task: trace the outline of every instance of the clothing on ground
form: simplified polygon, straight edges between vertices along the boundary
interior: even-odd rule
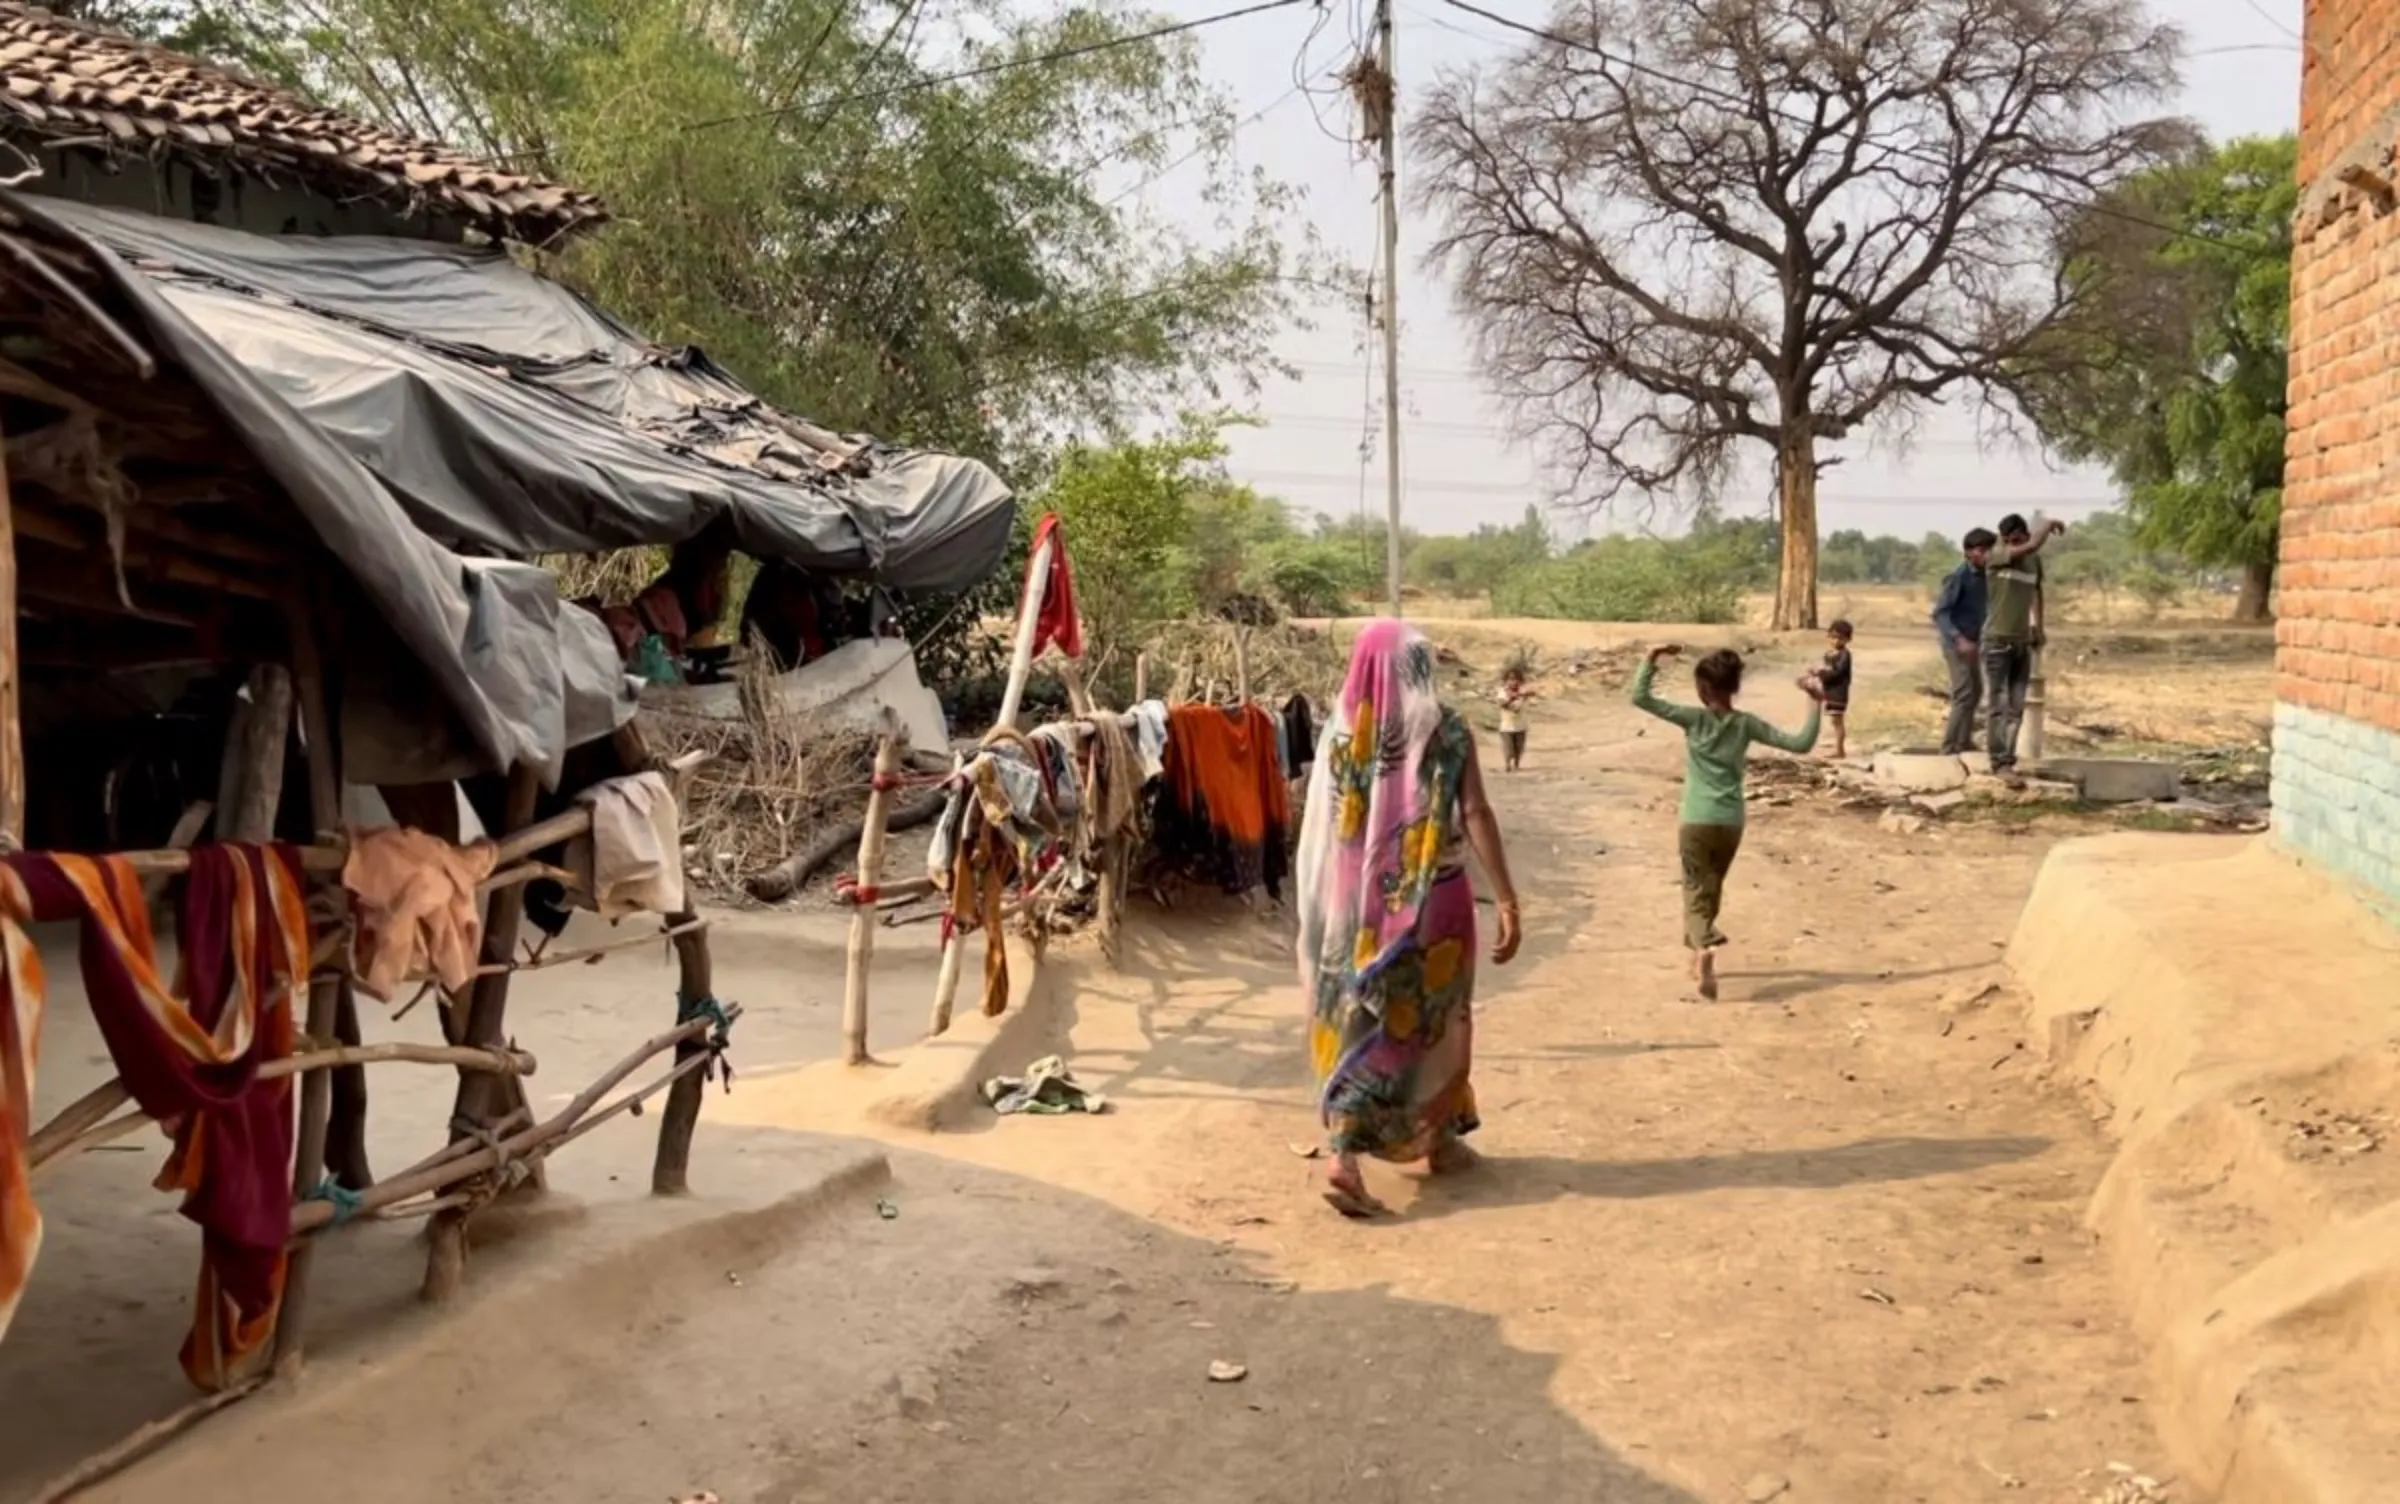
[[[2033,650],[2029,643],[1987,639],[1981,657],[1988,697],[1986,739],[1992,770],[1998,772],[2013,768],[2017,760],[2017,745],[2030,687]]]
[[[1089,1090],[1077,1081],[1061,1057],[1053,1055],[1034,1061],[1022,1076],[995,1076],[982,1083],[980,1091],[985,1100],[1000,1115],[1060,1115],[1076,1113],[1100,1114],[1108,1110],[1108,1099],[1101,1093]]]
[[[1829,712],[1845,712],[1849,703],[1853,672],[1852,654],[1847,648],[1831,648],[1824,656],[1821,682],[1824,698],[1824,709]]]
[[[1708,949],[1727,943],[1718,926],[1726,878],[1743,840],[1744,826],[1737,824],[1686,824],[1680,826],[1678,843],[1683,889],[1685,918],[1684,933],[1687,949]]]
[[[1297,867],[1300,979],[1312,1007],[1311,1052],[1322,1112],[1336,1151],[1404,1160],[1423,1158],[1445,1136],[1476,1126],[1469,1075],[1475,935],[1473,892],[1458,861],[1466,771],[1473,753],[1472,735],[1461,719],[1439,702],[1433,653],[1421,633],[1385,619],[1362,631],[1309,786]]]
[[[183,1214],[203,1229],[203,1258],[194,1323],[180,1354],[185,1373],[202,1389],[219,1390],[253,1372],[275,1328],[290,1233],[293,1138],[290,1077],[259,1081],[259,1066],[290,1055],[294,1042],[293,998],[309,972],[311,942],[300,862],[292,848],[224,845],[195,848],[177,919],[180,997],[161,974],[142,879],[123,858],[26,854],[0,866],[0,1156],[0,1336],[4,1336],[38,1252],[41,1234],[25,1157],[46,978],[26,924],[80,919],[79,961],[89,1002],[120,1079],[143,1112],[173,1126],[174,1146],[154,1183],[158,1189],[184,1192]]]
[[[1799,730],[1784,732],[1754,715],[1739,710],[1717,711],[1662,700],[1653,691],[1656,664],[1645,660],[1634,677],[1631,698],[1636,707],[1683,730],[1687,753],[1680,819],[1687,824],[1740,825],[1745,819],[1745,776],[1748,751],[1753,742],[1795,754],[1805,754],[1815,746],[1821,723],[1820,708],[1813,701]]]
[[[2005,544],[1994,551],[1988,570],[1990,582],[1989,604],[1980,640],[1986,644],[2030,642],[2034,607],[2043,581],[2043,564],[2039,553],[2011,551]]]
[[[1946,755],[1961,755],[1974,749],[1975,725],[1982,708],[1982,672],[1980,656],[1976,653],[1962,652],[1954,640],[1944,637],[1941,645],[1948,676],[1948,709],[1941,749]]]
[[[652,771],[595,784],[577,797],[592,810],[592,831],[569,842],[565,864],[602,918],[613,920],[638,912],[671,915],[686,912],[686,891],[679,807],[670,784],[662,774]]]
[[[1944,579],[1937,594],[1932,620],[1945,645],[1954,647],[1957,640],[1980,641],[1988,608],[1988,584],[1981,568],[1963,559]]]
[[[1164,776],[1153,808],[1153,838],[1162,855],[1190,878],[1214,883],[1233,895],[1261,887],[1278,898],[1290,865],[1286,842],[1291,797],[1275,754],[1280,722],[1256,704],[1227,710],[1200,703],[1174,706],[1169,713]]]
[[[497,848],[483,840],[461,848],[424,831],[404,826],[352,832],[341,881],[351,896],[354,921],[350,965],[360,990],[387,1003],[407,977],[431,975],[450,993],[471,983],[478,965],[482,923],[477,887],[494,869]]]

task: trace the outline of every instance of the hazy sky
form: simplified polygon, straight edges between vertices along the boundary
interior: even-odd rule
[[[1508,442],[1499,400],[1473,371],[1469,343],[1442,287],[1420,266],[1430,227],[1404,212],[1401,228],[1403,520],[1428,531],[1464,531],[1484,521],[1512,521],[1544,493],[1533,456]],[[1968,412],[1930,414],[1903,455],[1889,442],[1850,442],[1837,450],[1848,458],[1820,480],[1821,527],[1918,536],[1931,528],[1952,534],[2013,509],[2077,517],[2114,500],[2105,474],[2052,467],[2039,452],[1979,448]],[[1236,96],[1245,122],[1235,147],[1243,162],[1305,188],[1309,216],[1330,249],[1357,267],[1370,265],[1378,236],[1373,167],[1333,134],[1355,129],[1338,96],[1315,99],[1329,130],[1311,118],[1310,99],[1293,93],[1295,56],[1316,15],[1294,7],[1201,31],[1209,72]],[[1328,310],[1314,330],[1289,333],[1278,346],[1300,377],[1271,384],[1256,402],[1266,428],[1234,435],[1233,472],[1309,512],[1354,513],[1362,504],[1360,446],[1370,399],[1380,409],[1381,378],[1369,374],[1358,317]],[[2185,29],[2188,51],[2180,109],[2217,137],[2293,129],[2298,109],[2300,0],[2156,0],[2154,12]],[[1437,68],[1497,57],[1510,49],[1505,31],[1435,0],[1397,0],[1403,108]],[[1308,62],[1320,75],[1343,62],[1350,7],[1337,5]],[[1197,213],[1192,187],[1170,172],[1141,190],[1163,214]],[[1752,482],[1733,486],[1728,512],[1765,512],[1764,462]],[[1546,0],[1477,0],[1484,8],[1538,25],[1547,15]],[[1363,498],[1379,515],[1386,498],[1378,426]],[[1198,16],[1232,8],[1231,0],[1164,0],[1171,14]],[[1571,537],[1581,524],[1560,516],[1553,527]],[[1643,526],[1629,515],[1615,526]]]

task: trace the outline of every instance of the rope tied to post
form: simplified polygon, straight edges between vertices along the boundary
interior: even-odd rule
[[[356,1217],[363,1209],[364,1194],[342,1185],[331,1175],[326,1175],[302,1197],[304,1201],[323,1201],[333,1209],[329,1227],[339,1227]]]
[[[677,1022],[681,1025],[707,1019],[711,1026],[699,1041],[708,1053],[708,1063],[701,1068],[702,1080],[721,1079],[723,1090],[730,1092],[734,1072],[728,1053],[730,1041],[729,1034],[735,1015],[726,1005],[711,995],[704,995],[696,999],[679,992]]]
[[[479,1123],[463,1115],[457,1115],[451,1121],[451,1130],[460,1137],[476,1141],[495,1155],[495,1163],[490,1173],[496,1194],[520,1184],[531,1176],[530,1165],[511,1156],[499,1126]]]

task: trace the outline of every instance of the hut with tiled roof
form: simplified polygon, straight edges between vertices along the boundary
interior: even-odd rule
[[[279,87],[17,0],[0,0],[0,139],[41,172],[22,184],[28,191],[264,234],[370,234],[456,241],[470,236],[548,246],[606,220],[598,197],[479,161],[440,143],[416,139],[314,104]]]

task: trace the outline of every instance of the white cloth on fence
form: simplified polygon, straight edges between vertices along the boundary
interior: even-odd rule
[[[1168,738],[1168,708],[1163,701],[1149,700],[1135,705],[1132,710],[1137,750],[1143,766],[1144,781],[1160,777],[1164,771],[1164,759]]]
[[[687,910],[679,808],[670,783],[656,771],[597,783],[576,797],[592,811],[592,833],[572,839],[567,850],[567,867],[576,877],[588,902],[605,918],[613,920],[637,912],[676,914]]]

